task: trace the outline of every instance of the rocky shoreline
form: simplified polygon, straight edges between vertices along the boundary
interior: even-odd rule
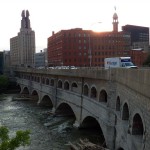
[[[85,140],[80,139],[78,143],[74,144],[70,142],[67,144],[70,148],[70,150],[110,150],[108,149],[103,147],[103,145],[101,145],[101,146],[90,142],[88,139],[83,139]]]

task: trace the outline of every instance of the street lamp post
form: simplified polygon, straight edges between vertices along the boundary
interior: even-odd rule
[[[89,33],[89,55],[90,65],[91,68],[92,64],[92,58],[91,45],[91,41],[90,37],[91,38]]]
[[[91,39],[90,32],[88,38],[89,36],[89,57],[90,63],[90,67],[92,67],[92,54],[91,43]],[[92,26],[97,23],[103,23],[101,22],[97,22],[90,25]]]

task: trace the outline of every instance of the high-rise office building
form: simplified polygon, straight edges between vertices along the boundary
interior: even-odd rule
[[[22,16],[20,32],[19,31],[18,35],[10,39],[10,50],[11,62],[11,66],[15,66],[30,67],[34,66],[34,62],[35,44],[35,33],[32,29],[30,25],[29,12],[28,10],[23,10],[21,16]]]
[[[134,25],[124,25],[126,26],[122,26],[122,30],[126,32],[130,33],[131,37],[131,46],[130,55],[132,59],[132,62],[136,65],[140,67],[143,66],[143,62],[145,61],[148,56],[150,52],[149,39],[149,27],[138,26]]]
[[[145,27],[132,25],[124,25],[126,26],[122,26],[122,30],[126,32],[129,32],[131,35],[131,43],[132,49],[142,48],[144,50],[148,51],[149,49],[149,27]]]
[[[122,30],[126,32],[129,32],[131,35],[131,44],[133,44],[135,42],[149,42],[149,28],[147,27],[138,26],[132,25],[124,25],[126,26],[122,26]]]

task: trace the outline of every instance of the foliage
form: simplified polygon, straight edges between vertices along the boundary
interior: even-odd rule
[[[21,146],[25,146],[30,144],[30,135],[29,137],[30,131],[28,130],[22,131],[20,130],[16,132],[16,136],[10,139],[8,134],[9,132],[8,128],[4,126],[1,126],[0,129],[0,150],[15,150],[17,148]]]
[[[150,54],[144,62],[143,65],[146,66],[150,67]]]
[[[8,77],[4,75],[0,75],[0,89],[6,88],[8,86],[9,82],[9,81]]]

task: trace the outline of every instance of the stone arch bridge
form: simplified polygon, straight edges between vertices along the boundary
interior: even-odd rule
[[[112,150],[150,150],[150,91],[150,70],[132,69],[109,69],[107,70],[94,68],[92,69],[83,68],[77,69],[48,69],[50,70],[42,69],[16,69],[15,74],[17,81],[21,88],[21,93],[28,94],[37,100],[38,105],[43,103],[51,106],[54,112],[60,108],[63,110],[68,110],[69,107],[74,114],[76,119],[73,126],[79,127],[90,126],[98,124],[103,134],[104,139],[107,147]]]

